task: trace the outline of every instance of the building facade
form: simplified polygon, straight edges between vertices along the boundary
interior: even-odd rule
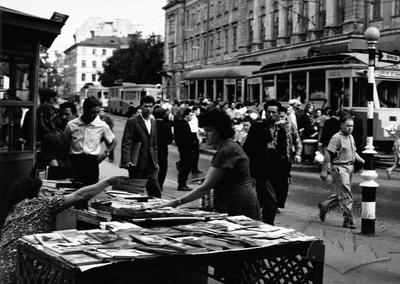
[[[372,1],[358,0],[278,0],[169,0],[164,8],[165,12],[165,40],[163,88],[171,99],[199,99],[203,98],[246,101],[250,100],[263,100],[266,95],[258,78],[245,79],[254,71],[268,64],[283,62],[320,53],[332,53],[365,51],[367,47],[364,36],[365,29],[369,26],[375,26],[382,32],[378,44],[378,49],[394,52],[400,51],[400,43],[397,39],[400,28],[400,0],[387,1],[377,0]]]
[[[108,58],[112,56],[114,51],[128,44],[128,38],[122,38],[110,36],[105,37],[99,36],[95,36],[75,44],[64,51],[65,55],[65,68],[64,72],[65,76],[65,81],[64,94],[71,96],[78,96],[81,88],[87,84],[100,85],[100,82],[98,81],[99,75],[103,70],[103,64]]]
[[[136,33],[136,29],[134,25],[130,21],[126,19],[114,18],[116,19],[107,20],[97,17],[91,17],[86,20],[76,31],[73,36],[74,38],[74,43],[78,43],[87,39],[91,38],[95,36],[107,36],[122,37],[126,37],[130,34]]]

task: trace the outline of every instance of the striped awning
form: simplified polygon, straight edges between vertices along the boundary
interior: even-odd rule
[[[184,80],[197,79],[215,79],[238,78],[243,78],[248,76],[252,74],[252,72],[260,70],[260,66],[249,65],[247,66],[235,66],[225,67],[211,68],[194,70],[187,72],[184,76]]]

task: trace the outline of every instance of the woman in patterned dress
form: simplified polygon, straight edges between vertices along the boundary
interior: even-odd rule
[[[84,200],[87,200],[93,197],[109,186],[117,184],[127,177],[114,176],[105,179],[93,185],[83,187],[73,193],[66,195],[50,195],[40,191],[41,184],[41,180],[37,179],[23,179],[16,181],[10,191],[9,204],[10,211],[2,228],[0,238],[0,284],[16,283],[17,242],[20,237],[33,234],[50,232],[55,230],[55,215],[64,209]]]
[[[249,167],[249,160],[247,156],[240,145],[232,139],[234,132],[231,119],[225,112],[217,109],[213,109],[200,115],[199,120],[200,125],[205,132],[208,145],[214,146],[217,150],[211,162],[211,166],[202,184],[190,192],[179,198],[171,201],[163,206],[170,206],[174,207],[194,200],[200,198],[208,193],[213,187],[214,191],[214,204],[216,212],[225,213],[229,215],[244,215],[257,220],[261,219],[259,206],[256,192],[252,184]]]

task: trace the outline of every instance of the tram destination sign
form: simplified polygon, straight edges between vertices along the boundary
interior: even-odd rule
[[[400,62],[400,55],[393,54],[381,51],[379,51],[379,61],[387,62],[390,63],[399,64]]]

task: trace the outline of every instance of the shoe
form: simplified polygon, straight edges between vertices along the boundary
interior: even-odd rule
[[[192,170],[191,173],[194,174],[202,174],[203,172],[197,169],[196,170]]]
[[[326,216],[326,212],[324,208],[323,208],[321,204],[318,204],[319,212],[319,217],[321,221],[321,222],[325,222]]]
[[[181,191],[190,191],[193,189],[187,186],[178,186],[178,189],[176,190]]]

